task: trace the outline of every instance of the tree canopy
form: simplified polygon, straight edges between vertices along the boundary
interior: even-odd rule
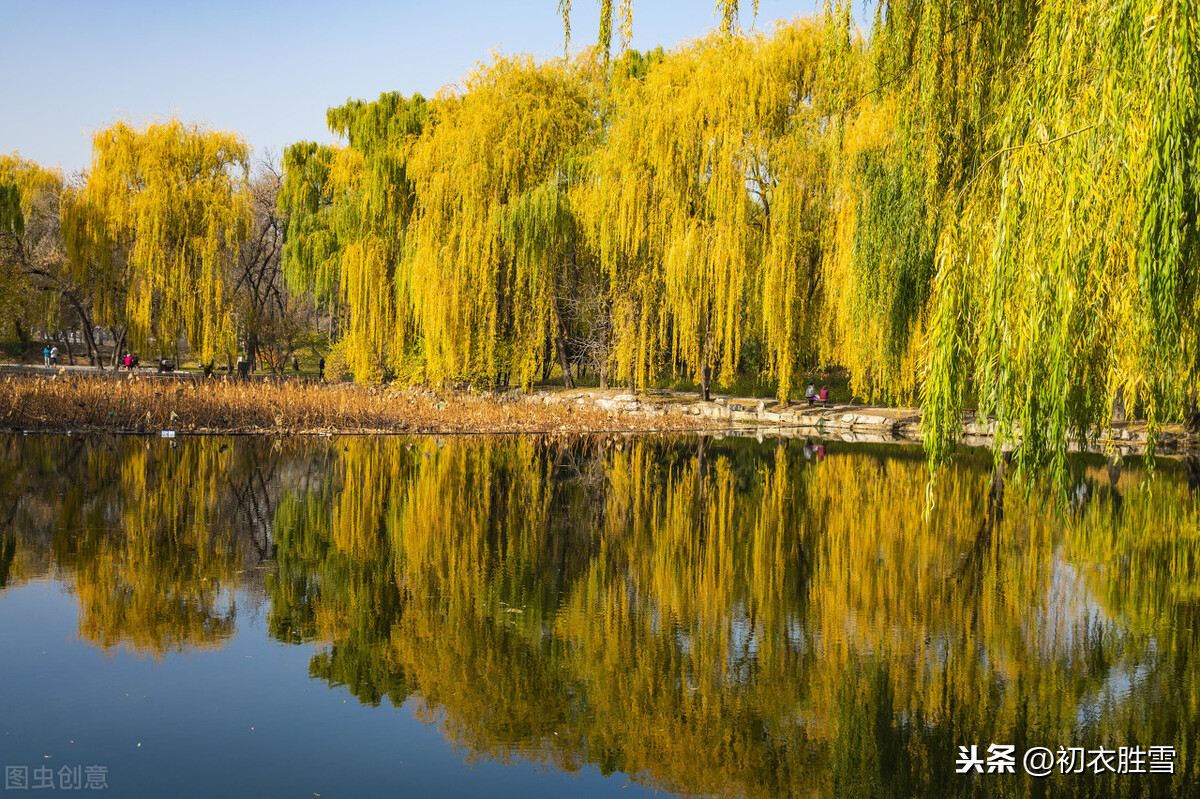
[[[249,170],[247,145],[237,136],[171,120],[136,128],[120,121],[93,136],[93,160],[85,185],[65,195],[63,213],[65,238],[74,268],[81,279],[92,276],[97,322],[110,325],[119,318],[128,324],[131,343],[145,350],[153,338],[160,354],[174,354],[182,334],[203,361],[210,361],[215,353],[234,350],[236,333],[230,317],[223,275],[226,260],[234,257],[247,229],[250,214],[244,186]]]

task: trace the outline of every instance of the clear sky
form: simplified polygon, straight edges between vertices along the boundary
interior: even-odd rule
[[[91,132],[121,118],[139,124],[169,116],[239,133],[259,155],[279,155],[285,145],[300,140],[332,141],[324,123],[325,109],[353,98],[373,99],[384,91],[431,94],[458,79],[494,50],[548,57],[562,54],[563,30],[556,0],[341,1],[271,0],[3,0],[0,19],[0,152],[13,152],[68,173],[88,167]],[[669,47],[703,35],[717,24],[714,0],[633,0],[634,48]],[[775,20],[818,12],[823,0],[760,0],[756,28],[770,28]],[[596,0],[573,0],[572,49],[593,43],[599,26]],[[858,24],[865,27],[871,13],[863,0],[855,0]],[[751,26],[753,0],[742,0],[742,26]]]

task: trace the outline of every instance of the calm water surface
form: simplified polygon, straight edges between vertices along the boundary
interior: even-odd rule
[[[1194,796],[1200,727],[1200,511],[1192,495],[1197,465],[1163,459],[1150,474],[1139,460],[1112,470],[1100,459],[1073,462],[1071,502],[1058,507],[1049,488],[997,481],[987,455],[965,455],[938,477],[926,518],[927,472],[919,450],[696,438],[514,438],[180,439],[20,436],[0,438],[0,752],[8,790],[103,782],[110,796],[626,795],[658,791],[757,796]],[[1087,750],[1084,773],[1026,774],[1021,754],[1036,746]],[[1013,745],[1015,774],[957,774],[963,746]],[[1174,747],[1173,773],[1117,774],[1120,747]],[[1100,748],[1113,750],[1112,768],[1090,762]]]

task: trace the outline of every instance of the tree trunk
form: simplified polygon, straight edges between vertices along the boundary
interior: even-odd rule
[[[251,372],[256,370],[258,346],[257,335],[257,331],[248,333],[246,345],[246,358],[250,365]]]
[[[1200,432],[1200,410],[1197,406],[1197,392],[1195,388],[1189,390],[1189,410],[1185,420],[1185,429],[1190,433],[1195,434]]]
[[[89,362],[92,366],[100,365],[102,370],[102,362],[100,358],[98,349],[95,344],[94,335],[94,326],[83,303],[74,291],[62,291],[61,296],[74,310],[79,321],[82,341],[87,347]],[[68,352],[73,366],[73,353]]]
[[[1113,422],[1126,422],[1126,409],[1124,399],[1124,391],[1125,387],[1122,384],[1118,389],[1113,405]]]
[[[550,336],[545,336],[543,343],[541,381],[545,382],[549,380],[553,367],[553,360],[550,356],[551,349],[554,346]]]
[[[16,334],[20,345],[21,351],[20,357],[22,362],[25,362],[26,353],[29,348],[31,340],[29,333],[23,327],[19,318],[14,320]]]
[[[84,319],[84,324],[82,332],[85,343],[88,348],[89,365],[96,367],[103,372],[103,362],[99,352],[97,344],[95,340],[95,332],[93,327],[88,325]]]
[[[575,384],[571,372],[570,365],[567,357],[564,327],[560,318],[558,321],[554,344],[557,351],[560,368],[562,372],[564,385],[568,389],[575,389]]]
[[[114,336],[114,345],[111,360],[111,366],[115,369],[118,367],[120,354],[126,337],[126,328],[121,328],[119,332],[115,329],[111,330]]]
[[[72,366],[74,365],[74,361],[73,352],[70,339],[71,337],[68,331],[64,336],[64,346],[67,352],[68,364]]]

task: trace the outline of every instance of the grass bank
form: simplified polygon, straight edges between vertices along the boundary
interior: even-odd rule
[[[328,384],[294,381],[241,381],[221,378],[168,381],[147,378],[64,374],[47,377],[13,376],[0,380],[0,429],[39,431],[98,431],[152,433],[164,430],[199,433],[259,433],[282,434],[356,433],[472,433],[648,431],[682,431],[714,426],[711,420],[690,417],[629,413],[586,406],[550,405],[512,401],[505,396],[446,394],[420,390],[375,388],[346,383]]]

